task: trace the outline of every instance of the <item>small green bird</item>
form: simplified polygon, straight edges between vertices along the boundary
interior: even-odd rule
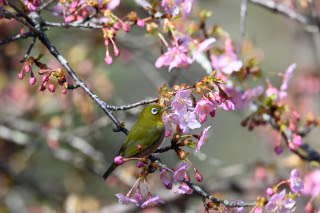
[[[118,155],[122,156],[125,158],[137,157],[141,157],[140,151],[137,147],[137,145],[141,145],[142,152],[143,156],[147,156],[151,154],[156,151],[161,144],[164,138],[165,132],[165,128],[162,119],[163,112],[168,109],[158,105],[150,105],[145,107],[141,113],[136,123],[132,128],[125,142],[121,148]],[[119,166],[113,162],[112,164],[104,174],[103,177],[106,180],[111,173]]]

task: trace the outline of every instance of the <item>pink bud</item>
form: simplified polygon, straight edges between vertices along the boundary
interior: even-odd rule
[[[51,73],[48,73],[42,77],[42,81],[43,83],[49,80],[49,79],[51,75]]]
[[[267,188],[266,193],[267,195],[272,196],[274,194],[274,190],[271,188]]]
[[[113,62],[113,60],[111,56],[110,55],[105,57],[105,62],[109,65],[111,65]]]
[[[137,145],[137,147],[141,152],[142,150],[142,146],[141,145]]]
[[[280,154],[283,152],[283,149],[281,145],[277,145],[274,149],[275,153],[279,155]]]
[[[137,165],[138,168],[142,168],[144,164],[143,163],[142,161],[138,161],[137,164]]]
[[[145,24],[144,20],[140,19],[137,19],[137,26],[140,26],[138,27],[143,28]]]
[[[108,47],[107,46],[106,53],[105,62],[109,65],[111,65],[113,61],[112,57],[110,55]]]
[[[24,74],[23,69],[18,75],[18,76],[21,81],[24,77]]]
[[[62,92],[64,94],[68,93],[67,92],[67,88],[63,87]]]
[[[136,200],[142,200],[143,198],[142,194],[140,190],[140,187],[138,187],[135,193],[135,196]]]
[[[104,42],[105,46],[108,47],[109,45],[109,39],[107,37]]]
[[[125,24],[127,23],[123,23],[122,28],[123,26],[123,30],[126,32],[129,32],[131,27],[129,23]]]
[[[70,16],[65,17],[65,19],[64,19],[66,23],[70,23],[75,21],[76,19],[77,18],[73,15],[68,15]]]
[[[36,79],[33,75],[33,77],[30,77],[29,81],[30,85],[34,85],[36,83]]]
[[[25,70],[28,74],[31,70],[31,68],[30,63],[27,62],[25,66]]]
[[[195,174],[196,174],[195,178],[198,182],[202,182],[203,181],[203,177],[195,168],[194,171],[195,169]]]
[[[118,156],[114,158],[114,163],[118,165],[122,165],[124,162],[123,157],[122,156]]]
[[[48,88],[51,93],[54,93],[55,91],[55,86],[56,85],[52,84],[52,82],[49,82]]]
[[[33,5],[37,7],[39,7],[41,4],[41,0],[33,0]]]
[[[116,45],[112,46],[114,47],[114,54],[115,56],[119,56],[120,54],[120,52],[117,46]]]
[[[44,91],[46,88],[47,87],[43,84],[41,84],[38,89],[40,91]]]
[[[50,70],[46,69],[42,69],[37,73],[40,75],[42,75],[48,72]]]
[[[120,29],[121,25],[121,23],[119,21],[113,24],[113,28],[118,31]]]

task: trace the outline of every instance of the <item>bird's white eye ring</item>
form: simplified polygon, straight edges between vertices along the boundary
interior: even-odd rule
[[[154,115],[158,113],[158,109],[156,108],[152,108],[151,111],[152,115],[153,113]]]

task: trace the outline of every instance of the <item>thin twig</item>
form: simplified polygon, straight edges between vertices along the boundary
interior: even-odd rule
[[[39,7],[35,10],[38,12],[41,12],[42,10],[48,8],[46,7],[50,6],[50,4],[55,3],[53,2],[57,0],[49,0],[49,1],[44,3]]]
[[[7,44],[7,43],[21,39],[25,39],[29,37],[34,36],[34,33],[30,31],[30,32],[25,33],[23,34],[19,34],[8,39],[2,40],[0,41],[0,45]]]
[[[61,23],[55,22],[43,21],[43,25],[55,27],[73,27],[84,28],[88,28],[101,29],[103,28],[102,24],[101,26],[90,22],[87,22],[83,23],[82,21],[70,23]]]
[[[249,0],[250,2],[258,5],[271,10],[273,12],[277,12],[284,15],[289,17],[290,18],[303,24],[309,25],[309,27],[313,27],[314,28],[316,24],[311,17],[306,16],[299,13],[280,3],[270,0]],[[315,30],[318,31],[318,29]]]
[[[227,207],[252,207],[256,205],[256,203],[254,202],[249,203],[235,202],[231,202],[227,200],[223,200],[215,197],[211,195],[205,191],[199,186],[191,182],[186,179],[184,179],[183,182],[185,183],[191,188],[199,195],[204,198],[206,198],[212,201],[213,202],[222,204],[226,206]],[[155,161],[162,169],[166,169],[168,171],[173,174],[174,172],[172,169],[163,164],[158,160],[155,160]]]
[[[237,50],[238,59],[240,57],[241,53],[242,45],[245,34],[246,28],[246,22],[247,8],[248,0],[242,0],[241,6],[241,10],[240,14],[241,18],[240,29],[240,34]]]
[[[144,105],[157,102],[159,98],[155,98],[148,100],[144,100],[131,104],[119,106],[107,105],[106,104],[106,108],[107,108],[114,111],[122,110],[126,110],[137,107],[138,106]]]
[[[27,52],[24,56],[22,60],[20,60],[20,63],[24,63],[27,58],[28,58],[33,47],[36,41],[37,37],[34,37],[32,43],[31,43]]]

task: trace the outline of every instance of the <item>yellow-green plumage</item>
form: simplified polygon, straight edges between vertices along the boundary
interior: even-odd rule
[[[165,109],[161,106],[157,105],[150,105],[145,107],[141,113],[136,123],[132,128],[124,144],[121,148],[118,155],[125,157],[123,158],[140,157],[141,155],[139,150],[136,145],[142,145],[142,152],[144,156],[148,156],[157,150],[157,149],[161,144],[163,140],[165,132],[165,128],[162,119],[162,115]],[[112,164],[104,174],[102,178],[107,179],[110,174],[116,169],[118,165],[113,162]]]

